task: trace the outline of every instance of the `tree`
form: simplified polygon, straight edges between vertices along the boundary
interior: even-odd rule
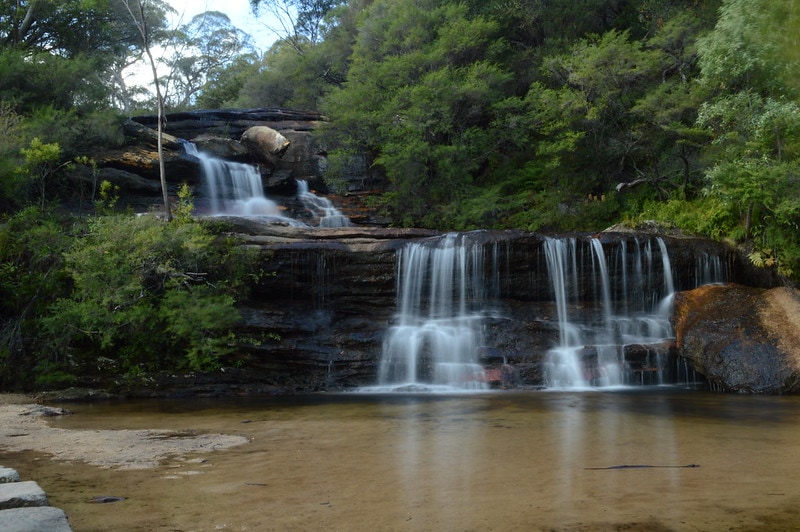
[[[67,295],[69,283],[63,267],[63,253],[67,251],[71,242],[63,227],[69,225],[36,207],[29,207],[6,217],[0,228],[0,388],[6,390],[21,389],[28,384],[38,365],[46,373],[46,364],[63,362],[64,358],[53,352],[42,334],[42,319],[48,315],[50,305],[58,298]]]
[[[723,3],[715,30],[699,42],[702,81],[714,94],[701,108],[697,124],[708,132],[712,140],[706,154],[712,162],[706,176],[708,194],[723,200],[740,219],[737,237],[754,241],[756,262],[764,263],[763,256],[770,255],[786,274],[800,271],[800,240],[797,235],[800,227],[800,204],[796,193],[800,178],[800,108],[796,102],[799,74],[795,51],[784,48],[800,28],[800,2],[772,0],[728,0]]]
[[[304,53],[307,45],[314,45],[319,43],[327,28],[326,20],[330,12],[339,6],[346,4],[345,0],[250,0],[252,10],[257,15],[262,7],[266,7],[273,19],[277,21],[278,27],[270,27],[271,30],[300,54]]]
[[[239,317],[234,305],[237,294],[234,277],[224,270],[235,262],[246,263],[248,255],[218,244],[212,234],[195,222],[163,224],[152,217],[100,216],[91,220],[86,234],[76,241],[64,257],[64,266],[72,281],[73,291],[53,304],[43,323],[42,336],[61,340],[60,352],[72,353],[73,365],[94,364],[99,356],[113,360],[119,369],[130,374],[167,368],[186,368],[192,370],[214,370],[220,365],[219,359],[231,350],[228,333]]]
[[[131,24],[131,16],[125,3],[120,0],[113,0],[109,3],[112,11],[109,23],[119,36],[109,54],[110,60],[107,69],[99,74],[109,89],[111,106],[128,114],[137,107],[142,99],[146,99],[151,94],[146,86],[130,86],[131,67],[146,59],[140,32],[135,24]],[[150,0],[144,5],[150,40],[156,46],[164,46],[174,34],[167,26],[167,17],[169,13],[174,13],[174,9],[163,0]]]
[[[35,137],[28,148],[23,148],[21,152],[25,159],[25,164],[20,169],[21,173],[37,185],[40,193],[40,208],[44,210],[46,198],[46,186],[47,182],[50,177],[60,165],[62,155],[60,146],[56,143],[44,143],[37,137]]]
[[[337,126],[331,129],[329,138],[332,145],[346,153],[371,152],[375,165],[381,167],[392,184],[392,191],[387,197],[391,211],[408,223],[432,225],[443,218],[440,209],[464,196],[492,151],[487,149],[488,127],[492,122],[491,104],[503,96],[512,76],[499,65],[505,48],[496,23],[486,17],[470,16],[468,6],[458,3],[376,1],[365,12],[354,48],[347,82],[328,96],[326,109]]]
[[[157,68],[157,64],[153,56],[151,48],[151,40],[152,36],[149,25],[148,14],[146,10],[147,0],[121,0],[125,6],[140,36],[144,50],[151,68],[156,95],[157,117],[157,132],[158,136],[157,147],[159,162],[159,170],[164,210],[164,215],[167,221],[171,221],[172,217],[169,200],[163,152],[163,126],[164,104]]]
[[[796,25],[800,3],[795,0],[725,0],[720,10],[719,18],[713,32],[698,40],[700,66],[703,74],[702,81],[717,91],[730,92],[749,89],[773,94],[786,88],[787,74],[791,75],[791,61],[782,60],[793,46],[784,39],[794,34],[788,25],[793,17]]]
[[[240,105],[236,102],[240,97],[244,87],[257,76],[261,67],[261,58],[255,52],[239,55],[227,64],[220,68],[207,78],[202,91],[197,95],[196,104],[198,108],[215,109]],[[245,107],[260,107],[265,105],[262,99],[252,104],[245,104]]]
[[[174,54],[165,62],[170,71],[163,81],[169,108],[185,108],[194,104],[199,94],[203,92],[209,84],[220,81],[227,69],[236,63],[239,57],[253,53],[250,37],[245,33],[232,25],[229,18],[223,13],[210,11],[197,15],[187,24],[179,28],[171,40],[170,47]]]

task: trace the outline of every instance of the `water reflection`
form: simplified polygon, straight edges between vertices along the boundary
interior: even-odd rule
[[[727,530],[778,529],[799,519],[800,487],[794,480],[800,472],[800,398],[725,396],[663,388],[639,391],[599,392],[490,393],[457,395],[367,394],[326,395],[249,401],[185,401],[70,406],[77,414],[51,422],[63,428],[165,428],[245,434],[252,444],[206,456],[201,475],[166,481],[182,463],[167,463],[160,472],[124,473],[73,464],[66,468],[52,461],[0,453],[0,464],[23,467],[27,477],[37,479],[70,516],[76,530],[207,530],[213,525],[238,530],[491,530],[635,530],[670,529]],[[84,502],[105,492],[127,496],[126,504],[109,510]],[[660,466],[649,468],[613,468],[622,465]],[[149,504],[146,522],[138,508]],[[672,467],[699,463],[699,468]]]
[[[397,477],[401,479],[403,506],[411,510],[425,507],[436,508],[437,519],[442,523],[457,522],[457,515],[465,505],[474,507],[479,502],[474,500],[473,488],[482,480],[476,476],[476,467],[481,464],[481,457],[485,456],[483,438],[486,427],[475,418],[486,398],[473,396],[468,398],[440,401],[415,400],[404,406],[394,436],[397,447],[394,453]],[[389,415],[397,415],[397,405],[384,405],[383,409]]]

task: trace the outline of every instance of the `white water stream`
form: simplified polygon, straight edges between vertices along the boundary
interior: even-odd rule
[[[264,193],[261,176],[257,168],[248,164],[232,162],[220,159],[198,150],[195,144],[187,142],[183,144],[187,154],[197,157],[201,164],[203,179],[203,192],[208,201],[208,214],[213,216],[222,215],[260,216],[283,217],[278,204],[266,197]]]
[[[318,227],[336,228],[353,226],[350,219],[344,215],[334,205],[329,199],[317,196],[309,190],[308,182],[304,180],[297,180],[297,196],[314,218],[318,218]]]
[[[184,142],[185,151],[199,160],[202,171],[202,188],[203,196],[208,203],[206,214],[212,216],[227,215],[249,217],[262,217],[296,226],[305,226],[306,224],[285,216],[281,207],[265,195],[261,175],[258,169],[252,165],[224,160],[198,150],[194,143]],[[350,220],[345,216],[326,198],[321,198],[310,192],[306,180],[297,180],[298,198],[319,220],[319,227],[344,227],[351,226]]]
[[[665,368],[667,356],[663,347],[674,335],[669,319],[675,288],[672,268],[666,243],[661,237],[641,242],[637,240],[631,250],[624,241],[613,247],[609,257],[600,240],[595,238],[583,245],[574,238],[561,239],[549,238],[544,242],[547,266],[558,311],[560,336],[559,344],[547,353],[545,365],[545,380],[548,387],[562,389],[579,389],[599,387],[614,387],[636,384],[663,384],[669,371],[680,374],[680,368]],[[722,281],[720,260],[704,256],[698,262],[696,285]],[[633,368],[626,359],[626,349],[631,345],[652,352],[652,360],[644,367]],[[591,253],[591,271],[581,271],[578,255]],[[603,318],[586,321],[585,307],[596,307],[595,315]],[[612,278],[621,280],[612,287]]]
[[[453,233],[436,240],[411,243],[398,254],[398,310],[395,325],[390,328],[384,341],[379,373],[379,388],[384,390],[425,391],[460,390],[479,390],[488,388],[483,367],[478,364],[477,348],[483,344],[481,322],[486,310],[484,271],[484,246],[471,240],[468,234]]]

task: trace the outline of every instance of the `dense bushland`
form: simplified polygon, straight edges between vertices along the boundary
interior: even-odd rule
[[[156,217],[113,214],[80,219],[70,216],[58,216],[32,208],[17,213],[0,226],[0,318],[0,385],[4,388],[75,384],[78,378],[107,373],[132,379],[161,370],[211,371],[234,361],[226,358],[243,339],[230,332],[239,319],[235,303],[245,297],[255,271],[254,256],[219,234],[219,229],[190,220],[166,222]]]

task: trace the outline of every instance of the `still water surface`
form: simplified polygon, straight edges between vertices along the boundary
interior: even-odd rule
[[[206,461],[169,461],[155,470],[125,471],[57,461],[32,453],[0,454],[0,462],[19,469],[45,487],[52,504],[66,510],[76,532],[110,530],[343,530],[451,531],[518,530],[786,530],[800,527],[800,398],[736,396],[666,388],[640,391],[592,392],[502,392],[462,395],[344,394],[240,400],[192,400],[66,405],[76,414],[50,421],[53,426],[76,429],[172,429],[243,434],[252,441],[246,445],[196,457]],[[88,502],[96,495],[125,496],[126,500],[106,505]]]

